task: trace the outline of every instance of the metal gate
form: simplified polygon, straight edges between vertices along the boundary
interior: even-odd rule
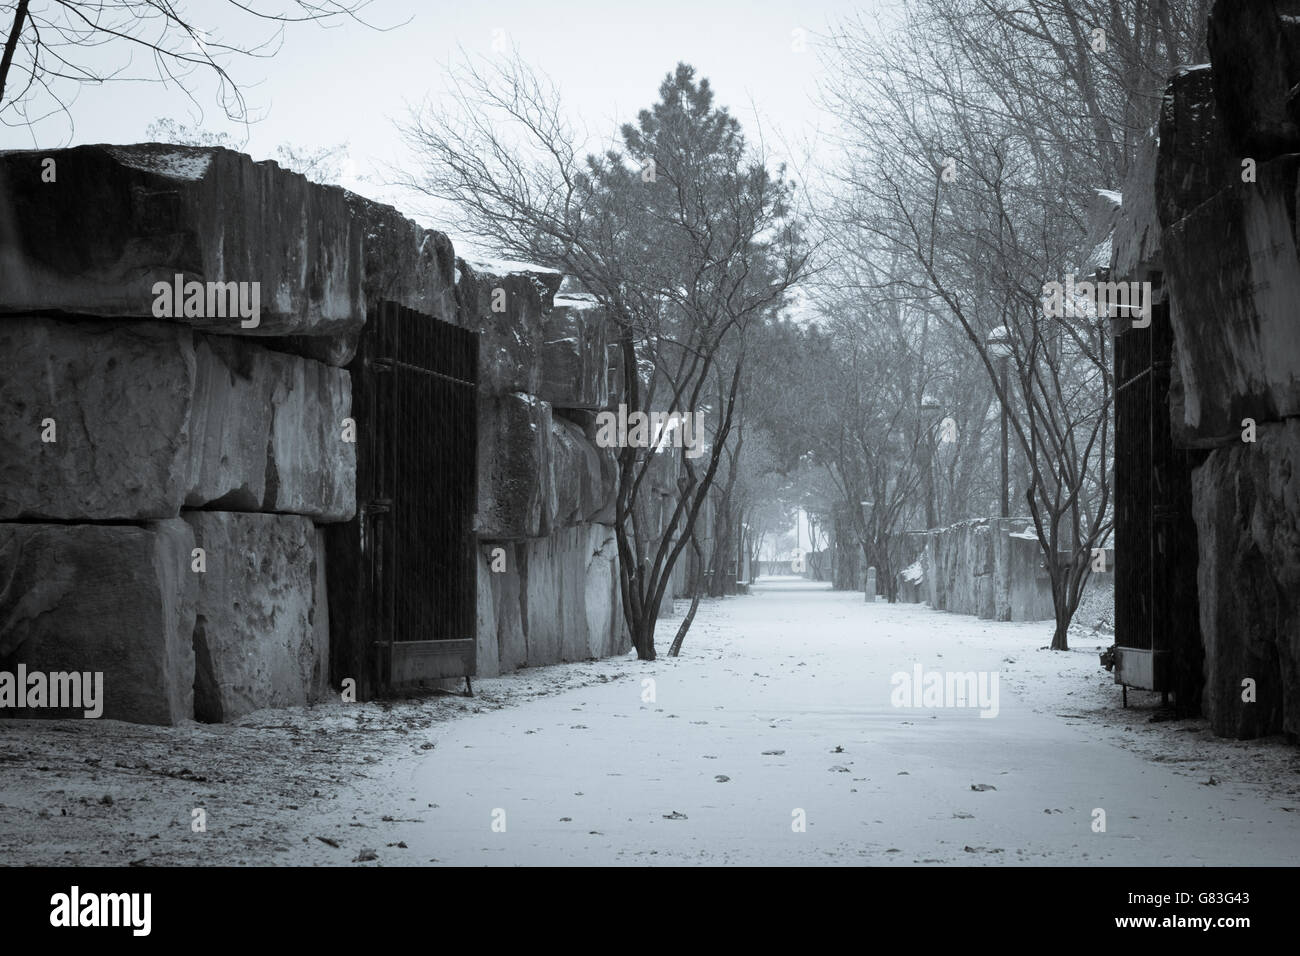
[[[478,338],[474,333],[386,301],[371,312],[352,365],[353,414],[357,427],[357,519],[341,527],[345,543],[339,549],[332,534],[329,555],[332,661],[335,681],[357,675],[360,700],[443,678],[468,677],[475,674],[477,567],[472,526],[476,495]]]
[[[1116,683],[1152,690],[1174,692],[1180,712],[1196,713],[1203,680],[1196,586],[1196,530],[1191,514],[1191,452],[1174,447],[1170,415],[1171,358],[1174,344],[1167,300],[1153,305],[1150,326],[1144,329],[1126,328],[1115,339],[1116,418],[1115,423],[1115,573]]]

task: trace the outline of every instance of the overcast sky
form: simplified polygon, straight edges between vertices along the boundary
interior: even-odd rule
[[[392,121],[405,117],[408,104],[441,95],[446,64],[465,52],[491,56],[498,35],[560,85],[568,111],[594,133],[603,134],[654,101],[659,83],[680,59],[690,63],[714,85],[716,100],[740,118],[751,140],[761,131],[771,152],[799,163],[831,124],[817,107],[818,39],[832,24],[860,12],[872,13],[873,1],[799,0],[657,0],[653,3],[583,0],[430,3],[413,0],[375,0],[365,17],[378,26],[408,22],[385,33],[353,25],[327,30],[313,24],[292,24],[275,58],[235,62],[232,73],[243,82],[250,106],[266,115],[249,129],[226,122],[209,79],[193,84],[203,117],[180,90],[142,82],[83,88],[72,108],[71,144],[142,141],[149,124],[162,116],[232,134],[257,158],[272,157],[279,142],[313,148],[348,141],[354,168],[341,184],[418,214],[417,201],[384,186],[383,163],[402,163],[406,153]],[[224,40],[246,39],[235,25],[249,20],[233,17],[225,0],[181,4],[191,21]],[[26,148],[69,144],[67,120],[55,117],[28,132],[0,128],[0,146]]]

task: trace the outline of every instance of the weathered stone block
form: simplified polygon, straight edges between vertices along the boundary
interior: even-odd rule
[[[1216,77],[1206,65],[1179,72],[1170,80],[1163,99],[1159,127],[1159,147],[1155,175],[1157,212],[1160,224],[1167,228],[1234,181],[1240,183],[1241,168],[1224,131],[1214,95]]]
[[[552,535],[521,542],[480,544],[479,595],[479,675],[509,672],[518,668],[625,653],[630,645],[623,620],[617,573],[617,548],[612,529],[599,525],[582,525],[558,530]],[[498,546],[506,550],[505,571],[491,572],[492,550]],[[494,629],[486,638],[482,630],[486,624]]]
[[[0,154],[0,192],[9,211],[9,228],[0,233],[0,314],[48,310],[88,316],[154,318],[154,284],[182,275],[187,282],[259,282],[260,316],[256,328],[242,328],[240,317],[181,317],[170,321],[229,334],[265,336],[338,335],[356,332],[364,324],[361,233],[348,209],[342,188],[317,185],[270,162],[254,163],[248,156],[223,149],[146,144],[130,146],[82,146],[64,150],[14,151]],[[57,182],[41,183],[42,161],[50,157],[57,162]]]
[[[0,319],[0,519],[131,520],[176,517],[185,497],[189,464],[190,418],[197,363],[189,330],[154,322],[127,325],[65,322],[44,318]],[[41,441],[46,419],[53,419],[53,441]]]
[[[19,662],[31,670],[103,672],[103,717],[141,723],[173,725],[193,717],[194,654],[191,641],[195,626],[197,582],[190,565],[195,536],[179,518],[144,525],[0,524],[0,669],[13,670]],[[59,712],[21,710],[5,714],[19,717],[62,716]]]
[[[460,324],[456,285],[456,258],[451,241],[445,234],[423,228],[393,208],[349,192],[344,194],[349,208],[363,234],[364,274],[364,295],[369,306],[387,300],[452,324]]]
[[[607,657],[626,653],[631,646],[623,616],[619,576],[618,550],[613,529],[600,525],[593,525],[588,528],[589,537],[586,543],[591,549],[587,564],[585,605],[587,622],[587,654],[592,657]]]
[[[326,598],[323,538],[308,518],[298,516],[189,511],[182,518],[193,529],[195,542],[206,551],[206,572],[195,575],[198,582],[193,646],[196,662],[194,697],[195,717],[208,722],[230,721],[253,710],[306,704],[323,697],[328,689],[328,607]]]
[[[229,511],[260,511],[266,501],[267,459],[275,411],[271,404],[270,362],[264,350],[250,350],[234,338],[217,336],[197,336],[194,342],[196,372],[193,394],[188,404],[191,410],[188,479],[184,505],[190,508],[210,506]]]
[[[355,443],[343,440],[344,419],[351,413],[351,378],[347,371],[304,358],[268,350],[247,341],[226,337],[198,335],[195,342],[197,373],[191,425],[191,464],[186,506],[310,515],[320,523],[348,520],[355,512]]]
[[[482,331],[479,352],[479,386],[481,395],[492,396],[514,392],[537,393],[540,379],[540,356],[544,339],[543,318],[561,278],[559,274],[542,271],[506,271],[503,265],[492,266],[504,274],[497,274],[484,265],[473,265],[457,259],[458,278],[457,295],[461,327]]]
[[[1242,419],[1249,416],[1259,422],[1300,414],[1300,317],[1294,306],[1300,299],[1300,253],[1297,249],[1295,218],[1300,156],[1290,155],[1258,166],[1258,182],[1234,185],[1219,192],[1164,231],[1165,257],[1183,415],[1171,423],[1176,443],[1184,447],[1207,447],[1239,440]]]
[[[556,297],[551,311],[545,318],[544,340],[542,345],[539,396],[557,408],[601,409],[609,404],[607,338],[608,321],[603,310],[597,306],[593,297],[586,294],[573,293]]]
[[[550,528],[559,528],[606,519],[611,520],[616,486],[610,479],[614,473],[602,460],[611,456],[595,446],[579,425],[559,416],[553,416],[551,429],[552,447],[551,453],[552,473],[550,485],[554,492],[555,503],[550,523]]]
[[[629,645],[622,640],[622,611],[617,589],[616,545],[612,529],[598,525],[579,525],[527,543],[526,612],[527,665],[531,666],[624,653]]]
[[[509,394],[498,397],[481,398],[478,405],[478,507],[474,527],[476,533],[486,539],[516,539],[543,535],[555,506],[551,503],[550,464],[552,416],[550,406],[528,394]]]
[[[322,523],[348,520],[355,512],[355,442],[344,440],[344,419],[351,414],[351,378],[347,371],[302,358],[275,353],[266,353],[271,368],[269,404],[274,410],[267,458],[266,495],[262,511],[309,515]]]
[[[183,506],[304,513],[323,521],[345,520],[355,509],[355,445],[342,441],[342,421],[351,408],[348,372],[232,337],[207,336],[164,323],[98,323],[24,317],[0,321],[0,519],[136,520],[176,516]],[[55,442],[41,441],[44,420],[53,418]]]
[[[1052,616],[1050,592],[1045,592],[1038,571],[1041,561],[1041,549],[1032,530],[1032,518],[973,519],[927,533],[925,548],[925,587],[931,607],[1002,621],[1047,619]]]
[[[1218,0],[1209,17],[1207,39],[1216,78],[1217,98],[1222,116],[1240,155],[1263,160],[1284,152],[1300,150],[1300,105],[1296,101],[1295,89],[1300,80],[1300,4],[1294,0]]]
[[[1300,418],[1259,427],[1257,442],[1214,450],[1192,473],[1193,514],[1198,536],[1197,582],[1205,657],[1204,711],[1216,735],[1246,738],[1281,732],[1300,735]],[[1244,679],[1254,680],[1254,703],[1243,701]]]

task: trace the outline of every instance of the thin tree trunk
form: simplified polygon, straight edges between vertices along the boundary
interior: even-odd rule
[[[701,596],[701,572],[703,565],[703,560],[700,548],[693,533],[691,539],[696,559],[696,571],[691,604],[689,609],[678,630],[668,652],[668,657],[677,657],[697,610]]]

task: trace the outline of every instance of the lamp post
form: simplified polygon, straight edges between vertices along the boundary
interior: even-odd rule
[[[986,339],[990,355],[999,359],[999,370],[1001,398],[1001,452],[1000,475],[1001,486],[1000,517],[1009,518],[1008,422],[1008,369],[1011,352],[1011,338],[1006,326],[1000,326],[989,334]]]
[[[930,446],[927,457],[925,503],[927,528],[935,528],[938,522],[935,498],[934,475],[934,460],[935,450],[932,433],[927,433]],[[923,396],[920,406],[920,411],[931,413],[942,411],[943,407],[936,400],[929,396]]]
[[[870,566],[863,569],[864,591],[864,601],[869,602],[874,602],[875,597],[874,588],[868,588],[864,585],[869,576],[871,570]],[[870,522],[867,515],[867,509],[874,508],[874,502],[870,501],[861,501],[860,504],[863,510],[864,531],[869,536]],[[864,561],[865,559],[865,548],[864,550]]]

